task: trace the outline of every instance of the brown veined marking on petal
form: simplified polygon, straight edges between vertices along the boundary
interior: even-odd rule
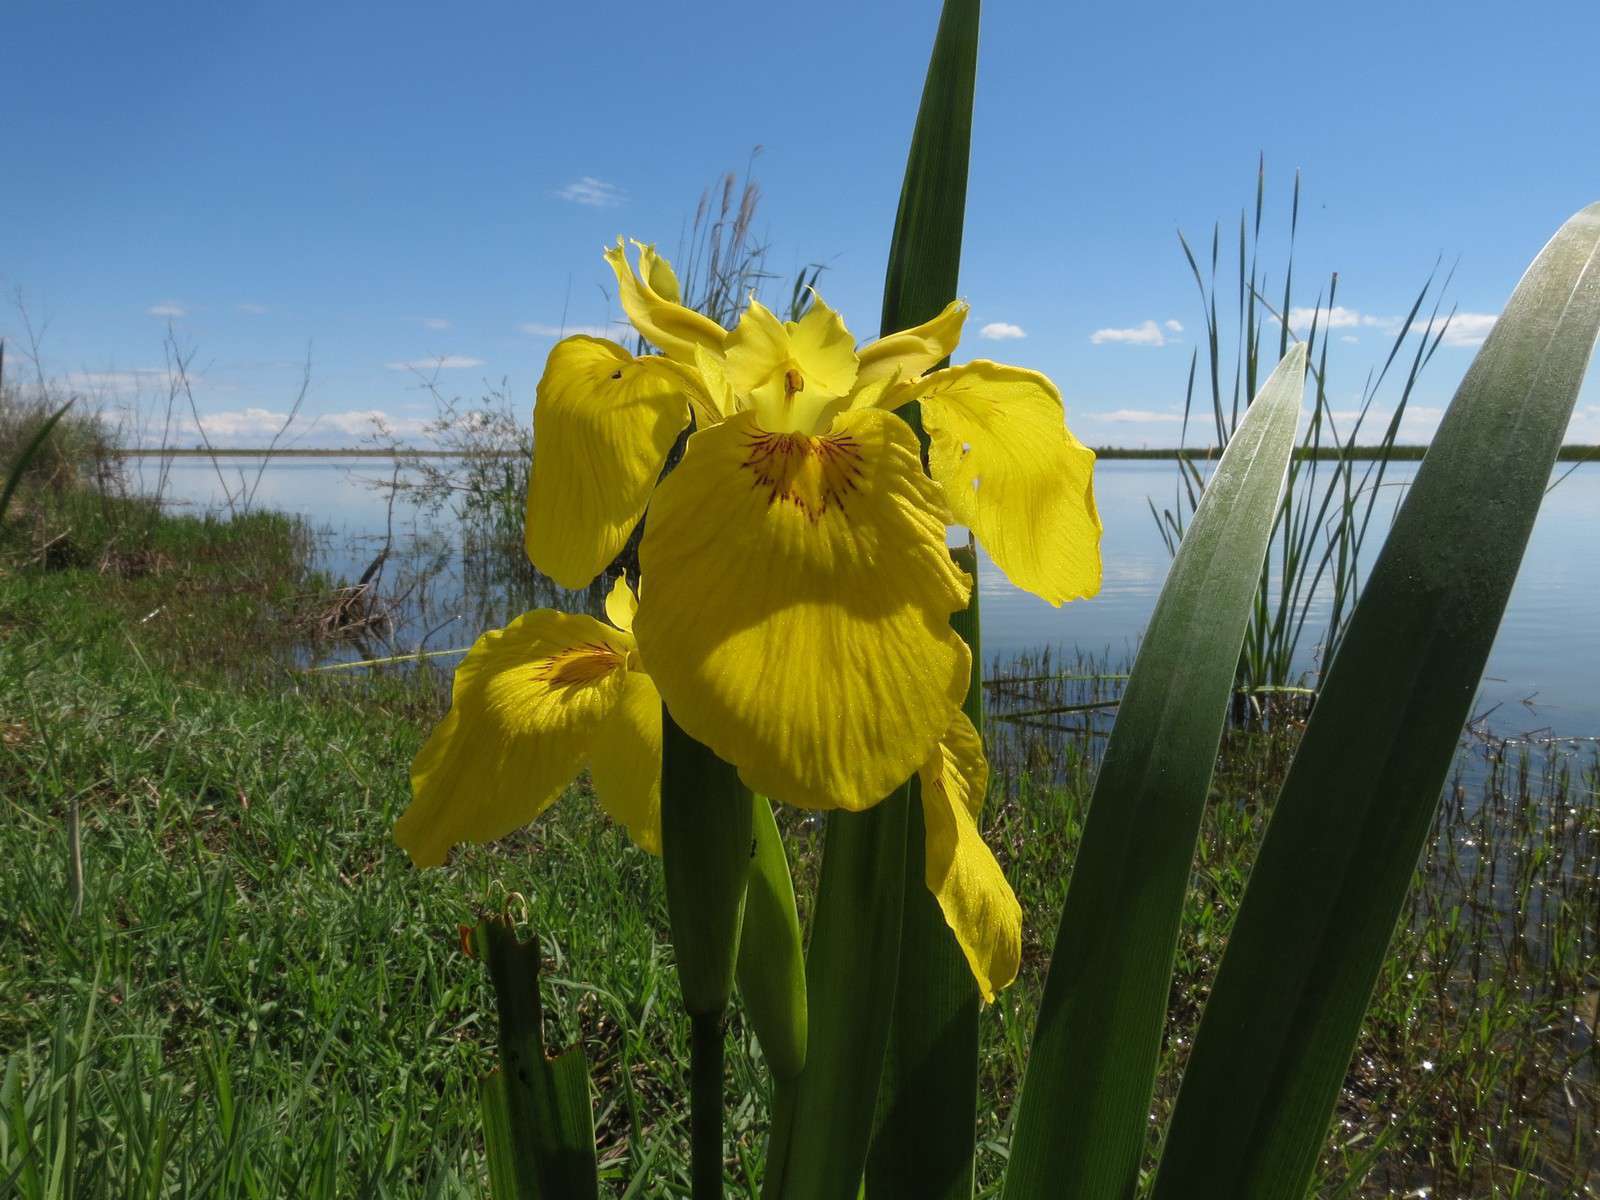
[[[591,642],[571,647],[537,661],[534,666],[535,676],[546,681],[553,687],[570,687],[594,682],[625,664],[624,655],[605,643]]]
[[[819,437],[798,433],[775,433],[758,430],[751,432],[747,457],[742,465],[754,474],[753,487],[766,489],[768,504],[790,502],[816,524],[830,508],[842,508],[846,494],[857,490],[857,480],[862,474],[860,445],[854,437],[845,434]]]

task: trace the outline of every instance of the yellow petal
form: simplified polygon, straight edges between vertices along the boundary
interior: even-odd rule
[[[644,510],[672,444],[688,421],[692,371],[658,357],[634,358],[612,341],[577,335],[561,341],[552,350],[538,387],[534,415],[534,448],[527,500],[526,547],[531,563],[567,588],[583,588],[617,555]]]
[[[595,733],[590,767],[597,800],[611,818],[624,826],[637,846],[655,855],[661,854],[660,787],[662,748],[662,702],[650,678],[641,672],[629,670],[624,679],[622,695],[612,711]]]
[[[606,618],[620,631],[631,632],[633,619],[638,607],[637,597],[627,582],[625,570],[615,581],[605,601]]]
[[[694,352],[694,365],[702,383],[702,397],[695,397],[696,422],[702,427],[720,422],[738,409],[726,375],[725,362],[721,353],[696,345]]]
[[[725,378],[746,407],[755,411],[763,429],[779,433],[795,431],[808,434],[819,431],[842,405],[852,386],[857,368],[852,338],[837,314],[818,299],[800,322],[787,325],[761,303],[753,299],[725,343]]]
[[[908,390],[904,398],[921,400],[923,425],[930,438],[929,466],[933,477],[941,483],[957,522],[968,526],[1012,583],[1054,604],[1096,594],[1101,583],[1100,523],[1093,495],[1092,476],[1095,455],[1066,429],[1061,395],[1045,375],[981,360],[928,375]]]
[[[939,747],[919,773],[925,829],[925,878],[965,956],[986,1003],[1013,981],[1021,963],[1021,908],[999,865],[979,833],[978,822],[987,785],[988,770],[979,736],[965,715],[959,713]]]
[[[971,579],[952,563],[944,545],[945,509],[936,486],[920,471],[916,439],[903,421],[887,412],[864,410],[841,415],[822,438],[768,433],[746,412],[692,436],[682,462],[656,492],[640,553],[645,584],[635,624],[640,653],[670,712],[685,730],[735,766],[752,789],[788,803],[815,808],[869,808],[913,774],[929,756],[966,693],[970,652],[948,627],[948,615],[965,604]]]
[[[451,709],[411,764],[412,802],[395,824],[395,839],[419,867],[441,865],[451,845],[465,841],[487,843],[533,820],[558,797],[579,770],[596,735],[623,697],[632,638],[586,616],[537,609],[479,638],[455,673]]]
[[[963,301],[952,301],[937,317],[914,328],[888,335],[866,345],[859,352],[860,369],[855,382],[856,395],[852,399],[852,407],[864,407],[870,404],[893,408],[898,407],[902,401],[884,393],[863,393],[867,386],[881,382],[891,385],[896,378],[908,384],[950,355],[957,346],[969,308]]]
[[[603,252],[617,279],[620,303],[634,327],[669,358],[692,365],[694,347],[698,344],[719,352],[727,332],[714,321],[678,302],[676,278],[667,262],[650,247],[634,241],[640,252],[643,279],[635,275],[619,237],[616,245]],[[667,285],[674,294],[666,295],[657,289]]]

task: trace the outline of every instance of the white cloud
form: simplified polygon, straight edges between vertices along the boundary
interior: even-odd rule
[[[978,333],[981,338],[992,340],[1023,339],[1027,336],[1024,330],[1017,324],[1005,322],[991,322],[983,326]]]
[[[484,366],[484,360],[467,356],[447,355],[432,358],[401,361],[387,363],[386,367],[391,370],[427,372],[438,369],[463,369]]]
[[[1588,404],[1575,409],[1563,440],[1569,443],[1577,443],[1593,445],[1600,444],[1600,404]]]
[[[618,321],[605,325],[570,325],[564,326],[545,323],[531,322],[519,324],[518,331],[531,336],[540,337],[561,338],[577,335],[584,335],[614,339],[632,337],[632,327],[625,322]]]
[[[172,301],[166,301],[147,308],[145,313],[150,316],[162,318],[181,318],[187,316],[187,310],[179,303]]]
[[[1366,313],[1339,305],[1330,308],[1307,306],[1291,308],[1289,314],[1290,327],[1299,332],[1307,331],[1315,318],[1320,332],[1338,329],[1372,328],[1392,332],[1398,330],[1402,319],[1396,316],[1383,316]]]
[[[1443,345],[1456,347],[1475,347],[1482,344],[1498,318],[1498,314],[1458,312],[1451,317],[1443,335]],[[1419,321],[1412,325],[1413,332],[1424,333],[1428,328],[1427,322]],[[1433,332],[1437,334],[1443,321],[1441,317],[1433,323]]]
[[[265,315],[269,310],[263,305],[252,303],[241,303],[237,305],[238,311],[250,315]]]
[[[626,193],[616,185],[594,177],[584,176],[556,191],[556,197],[584,206],[602,208],[619,206],[626,201]]]
[[[1089,336],[1092,344],[1122,344],[1160,347],[1167,343],[1161,329],[1154,320],[1147,320],[1138,326],[1131,328],[1105,328],[1097,330]]]
[[[311,416],[301,413],[288,429],[284,442],[300,447],[347,447],[361,442],[382,428],[386,436],[407,439],[425,436],[428,422],[420,417],[398,416],[379,409],[341,411]],[[200,428],[213,445],[222,449],[267,446],[284,428],[290,413],[255,406],[240,409],[201,413],[198,428],[192,416],[184,413],[165,434],[168,445],[189,445],[198,442]],[[146,429],[144,439],[147,445],[161,445],[163,432],[159,427]]]
[[[451,320],[439,317],[423,317],[418,319],[422,326],[428,330],[437,331],[448,330],[451,326]]]
[[[1173,334],[1181,334],[1184,330],[1182,323],[1175,319],[1169,319],[1164,322],[1164,326],[1167,331]]]
[[[1105,413],[1085,414],[1095,420],[1111,423],[1129,423],[1136,424],[1159,423],[1179,423],[1184,419],[1181,413],[1136,409],[1120,409]]]

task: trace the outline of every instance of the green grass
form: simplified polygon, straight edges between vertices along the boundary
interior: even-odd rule
[[[227,523],[150,516],[87,501],[31,512],[0,552],[0,985],[0,1196],[478,1196],[486,1193],[475,1084],[493,1056],[492,1004],[484,968],[461,953],[457,926],[507,903],[542,936],[549,1044],[583,1043],[594,1079],[599,1154],[611,1195],[686,1195],[688,1025],[680,1008],[658,865],[600,817],[582,782],[538,824],[489,850],[467,849],[445,870],[417,873],[391,844],[388,827],[407,799],[406,766],[445,701],[438,673],[306,675],[294,657],[330,589],[304,567],[304,531],[271,513]],[[1319,1193],[1329,1197],[1384,1137],[1361,1195],[1585,1195],[1599,1116],[1592,1028],[1599,967],[1600,810],[1593,763],[1510,749],[1447,801],[1349,1079]],[[1025,906],[1025,956],[1021,980],[982,1015],[979,1190],[996,1185],[1055,920],[1084,814],[1097,745],[1086,718],[997,724],[990,838]],[[1183,923],[1157,1106],[1165,1110],[1296,730],[1282,720],[1227,735]],[[729,1183],[739,1195],[759,1176],[766,1124],[765,1073],[736,1008],[729,1039]],[[1104,696],[1116,681],[1058,681],[1049,666],[1018,664],[1011,674],[1041,680],[991,691],[992,704],[1024,711]],[[783,813],[803,907],[814,893],[820,836]],[[74,916],[67,821],[74,804],[81,815],[82,914]],[[40,557],[38,546],[65,531],[68,551]]]

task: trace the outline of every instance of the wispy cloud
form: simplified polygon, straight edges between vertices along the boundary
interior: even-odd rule
[[[1170,333],[1175,335],[1180,334],[1184,331],[1184,327],[1181,322],[1175,319],[1169,319],[1164,322],[1165,329]]]
[[[1090,419],[1109,423],[1124,424],[1179,423],[1183,420],[1182,414],[1164,411],[1137,409],[1119,409],[1104,413],[1085,414]]]
[[[179,303],[172,301],[166,301],[153,305],[146,309],[146,314],[154,317],[172,319],[186,317],[187,309]]]
[[[1095,345],[1110,344],[1122,344],[1159,347],[1165,345],[1167,340],[1160,326],[1153,320],[1147,320],[1132,328],[1101,328],[1090,335],[1090,342]]]
[[[1024,330],[1017,324],[1006,322],[991,322],[983,326],[979,331],[979,336],[984,339],[995,340],[1022,339],[1027,336]]]
[[[165,382],[167,375],[166,368],[136,368],[124,370],[74,371],[65,373],[59,381],[69,389],[96,395],[129,395]],[[191,382],[200,377],[190,373]]]
[[[452,324],[449,319],[440,317],[422,317],[417,319],[424,328],[433,331],[442,331],[450,329]]]
[[[406,371],[429,371],[437,369],[463,369],[484,366],[484,360],[472,357],[452,355],[446,355],[430,358],[409,360],[387,363],[386,367],[391,370]]]
[[[581,335],[614,339],[631,336],[631,327],[627,323],[618,321],[607,325],[570,325],[564,326],[545,323],[531,322],[519,324],[518,328],[521,333],[536,337],[558,338]]]
[[[266,307],[258,303],[239,303],[236,308],[242,313],[249,315],[264,315],[269,311]]]
[[[346,446],[373,435],[406,439],[423,438],[427,433],[428,421],[420,417],[401,416],[379,409],[355,409],[310,416],[301,414],[289,428],[289,440],[297,446]],[[159,444],[164,435],[170,444],[197,438],[200,429],[214,445],[244,448],[268,444],[283,429],[291,416],[288,412],[253,406],[200,414],[198,427],[192,416],[184,415],[171,430],[151,429],[144,434],[147,444]]]
[[[584,206],[602,208],[619,206],[627,200],[626,192],[615,184],[590,176],[584,176],[557,190],[555,195],[564,200]]]

